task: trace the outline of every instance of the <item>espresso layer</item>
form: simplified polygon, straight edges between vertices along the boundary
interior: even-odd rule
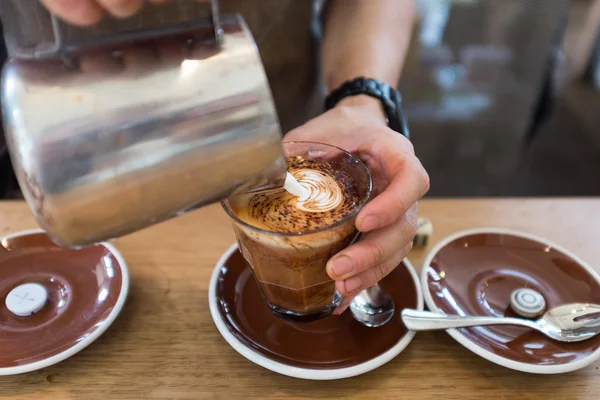
[[[247,196],[242,201],[238,199],[232,206],[232,211],[243,221],[258,228],[274,232],[291,233],[306,232],[326,227],[334,224],[353,212],[359,204],[358,189],[350,176],[343,172],[335,170],[329,162],[317,160],[309,160],[303,157],[297,156],[288,158],[288,170],[308,193],[308,197],[297,197],[282,189],[278,189]]]

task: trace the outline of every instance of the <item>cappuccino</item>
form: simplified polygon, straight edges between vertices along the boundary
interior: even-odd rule
[[[318,160],[310,160],[300,156],[288,157],[288,169],[290,173],[306,191],[305,197],[298,197],[288,192],[283,188],[251,195],[247,195],[232,204],[232,210],[237,217],[251,226],[272,232],[287,233],[306,233],[335,224],[354,211],[358,205],[360,200],[357,187],[348,174],[342,171],[336,171],[332,165],[326,161]]]
[[[240,250],[252,268],[264,296],[274,313],[282,317],[296,321],[309,321],[328,315],[339,305],[341,298],[326,270],[327,261],[334,255],[352,243],[357,233],[354,223],[357,212],[366,201],[370,192],[370,177],[365,166],[351,155],[333,147],[336,151],[333,157],[318,158],[310,157],[310,152],[288,155],[288,170],[303,188],[304,196],[299,197],[281,189],[231,197],[224,205],[234,220],[233,225]],[[311,148],[326,145],[311,144]]]

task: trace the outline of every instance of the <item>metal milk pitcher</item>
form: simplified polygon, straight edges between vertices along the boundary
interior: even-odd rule
[[[92,29],[68,26],[50,14],[35,0],[0,0],[0,13],[11,58],[3,70],[1,95],[6,138],[15,171],[25,198],[38,222],[60,246],[79,247],[125,235],[210,203],[218,201],[237,191],[254,191],[283,186],[286,174],[286,163],[282,148],[280,127],[265,73],[253,38],[240,16],[219,16],[216,0],[206,4],[183,0],[159,5],[147,4],[139,15],[127,20],[106,18]]]

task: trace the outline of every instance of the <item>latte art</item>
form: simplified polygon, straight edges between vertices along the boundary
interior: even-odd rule
[[[282,188],[259,193],[243,195],[229,201],[233,212],[243,221],[255,227],[272,232],[280,232],[291,233],[308,232],[330,226],[342,220],[356,209],[360,201],[359,192],[356,184],[350,176],[344,172],[340,171],[326,161],[310,160],[303,157],[288,157],[288,171],[297,180],[301,190],[294,193],[305,193],[301,196],[295,195]]]
[[[335,178],[319,170],[309,169],[301,169],[293,172],[293,174],[300,184],[308,193],[308,197],[297,197],[295,205],[297,209],[307,212],[325,212],[333,210],[341,206],[344,201],[344,196],[341,188]]]

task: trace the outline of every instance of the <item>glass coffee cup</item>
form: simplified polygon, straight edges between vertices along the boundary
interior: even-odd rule
[[[371,195],[372,187],[371,175],[365,164],[354,155],[336,147],[320,143],[306,142],[288,142],[282,144],[286,157],[301,157],[305,159],[325,162],[353,185],[353,208],[340,219],[328,225],[315,229],[297,232],[287,232],[264,230],[239,217],[248,205],[248,195],[233,196],[223,202],[223,207],[231,218],[240,251],[250,265],[263,295],[273,313],[282,318],[298,322],[308,322],[330,315],[341,302],[342,297],[335,287],[335,283],[326,273],[326,264],[331,257],[351,244],[357,237],[358,233],[355,226],[356,217]],[[340,185],[341,179],[335,178]]]

